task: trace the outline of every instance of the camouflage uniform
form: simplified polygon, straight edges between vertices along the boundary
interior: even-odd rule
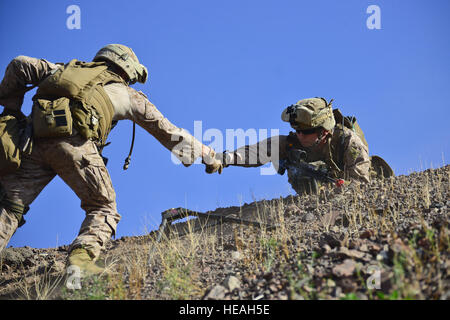
[[[27,208],[44,188],[57,174],[68,184],[81,200],[81,207],[86,213],[86,217],[82,224],[79,234],[72,244],[70,250],[81,247],[87,249],[93,258],[97,257],[108,239],[115,233],[117,224],[121,218],[116,208],[115,194],[109,174],[94,142],[81,137],[78,133],[74,132],[69,138],[58,138],[35,139],[31,155],[24,154],[20,168],[16,172],[0,177],[0,182],[8,200]],[[103,86],[114,107],[114,120],[130,119],[155,137],[163,145],[177,156],[185,166],[189,166],[200,156],[208,158],[210,149],[197,140],[186,131],[174,125],[141,93],[122,83],[114,83]],[[20,111],[27,85],[37,85],[58,65],[42,59],[20,56],[11,61],[6,70],[5,75],[0,85],[0,102],[9,112],[23,115]],[[19,225],[19,221],[12,210],[1,208],[0,219],[0,251],[4,248]]]
[[[307,158],[304,160],[309,163],[318,163],[323,162],[330,176],[354,182],[354,184],[370,182],[370,171],[371,163],[368,148],[356,133],[340,124],[336,124],[332,115],[330,114],[330,121],[326,124],[327,128],[330,132],[326,139],[325,143],[308,148],[301,145],[295,132],[290,132],[289,136],[281,135],[269,138],[252,145],[244,146],[230,153],[226,153],[223,159],[225,166],[230,165],[248,167],[255,167],[263,165],[269,162],[273,163],[274,167],[278,170],[279,161],[288,158],[288,150],[292,148],[295,149],[301,149],[307,152]],[[292,177],[288,171],[289,182],[299,194],[303,187],[297,181],[293,181]],[[301,105],[306,101],[317,100],[317,98],[298,101]],[[315,107],[320,111],[324,108]]]

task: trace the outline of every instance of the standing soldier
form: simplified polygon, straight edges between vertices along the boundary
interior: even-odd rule
[[[31,152],[22,154],[20,167],[16,171],[3,173],[0,179],[1,186],[0,207],[0,251],[4,249],[13,234],[25,221],[23,215],[28,211],[29,206],[47,184],[57,175],[76,193],[86,214],[79,233],[69,248],[68,264],[77,266],[86,271],[94,273],[100,271],[95,262],[105,244],[115,233],[117,224],[121,218],[116,208],[115,192],[101,153],[109,133],[118,120],[129,119],[143,128],[157,139],[163,146],[172,151],[185,166],[191,165],[198,157],[202,157],[207,173],[221,172],[222,166],[212,149],[204,145],[185,130],[177,127],[164,117],[142,92],[137,91],[128,85],[138,82],[145,83],[148,71],[139,61],[132,49],[120,44],[110,44],[101,49],[90,63],[73,60],[65,65],[55,64],[45,60],[22,56],[13,59],[8,66],[0,86],[0,104],[5,108],[0,118],[11,117],[33,124],[33,142]],[[38,87],[33,103],[32,115],[28,120],[21,111],[24,93],[34,86]]]
[[[291,162],[295,150],[300,150],[304,157],[302,161],[306,162],[311,167],[326,173],[330,180],[341,179],[351,181],[355,184],[369,182],[372,174],[378,174],[384,170],[384,176],[389,176],[394,173],[380,157],[369,157],[368,147],[363,134],[356,122],[355,118],[343,117],[338,109],[332,110],[332,101],[328,102],[323,98],[310,98],[301,100],[285,109],[282,113],[282,120],[290,123],[295,132],[290,132],[288,136],[282,135],[269,138],[255,144],[242,147],[230,153],[218,154],[217,157],[223,159],[224,166],[232,165],[236,166],[253,167],[260,166],[272,161],[277,170],[281,167],[281,163]],[[320,181],[310,176],[300,174],[298,168],[289,164],[286,166],[288,173],[288,181],[298,194],[317,192]],[[373,168],[371,169],[371,159]]]

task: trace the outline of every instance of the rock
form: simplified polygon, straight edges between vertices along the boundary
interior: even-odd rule
[[[357,250],[351,249],[349,249],[345,247],[340,247],[340,249],[338,253],[338,255],[342,255],[345,257],[347,257],[359,259],[363,258],[364,254],[364,253]]]
[[[3,264],[13,267],[27,266],[31,266],[34,264],[33,259],[34,255],[30,247],[25,247],[23,248],[8,248],[3,251],[0,259],[3,261]]]
[[[229,276],[228,276],[224,282],[224,286],[231,292],[235,289],[240,288],[241,284],[240,280],[236,277],[231,275]]]
[[[273,274],[272,272],[266,272],[265,274],[264,272],[263,278],[268,281],[272,279],[274,275]]]
[[[296,293],[294,293],[291,295],[291,299],[294,300],[304,300],[306,299],[302,296]]]
[[[447,291],[443,294],[442,295],[440,298],[440,300],[449,300],[450,298],[450,290]]]
[[[238,251],[233,251],[231,254],[232,259],[237,261],[242,259],[242,254]]]
[[[314,290],[314,289],[306,285],[306,286],[303,287],[303,289],[309,293],[313,292]]]
[[[226,243],[223,245],[223,249],[226,250],[233,250],[235,251],[237,249],[235,245],[233,244]]]
[[[375,254],[381,250],[381,247],[377,244],[373,243],[371,244],[369,249],[372,254]]]
[[[364,294],[360,292],[356,292],[356,297],[360,300],[368,300],[368,299],[367,295]]]
[[[360,238],[362,239],[366,239],[371,238],[374,234],[375,233],[371,230],[366,230],[360,233]]]
[[[281,300],[288,300],[288,295],[284,292],[279,292],[278,295],[278,299]]]
[[[331,279],[327,279],[326,285],[331,288],[332,288],[336,286],[336,283]]]
[[[301,222],[310,222],[315,220],[316,218],[314,214],[310,212],[307,212],[307,213],[303,215],[301,220],[303,221]]]
[[[365,244],[360,245],[360,247],[358,249],[363,252],[368,252],[369,250],[367,244],[363,243]]]
[[[324,227],[334,226],[336,223],[337,217],[342,213],[339,211],[334,210],[334,211],[327,213],[321,218],[321,222]]]
[[[212,269],[208,266],[207,266],[203,269],[203,273],[209,273],[211,270]]]
[[[340,246],[341,242],[338,240],[336,236],[330,233],[323,233],[319,241],[320,246],[324,246],[326,244],[333,248]]]
[[[382,251],[376,256],[376,260],[381,262],[386,261],[388,261],[388,252],[383,250],[384,251]]]
[[[285,211],[285,215],[289,216],[293,215],[297,215],[301,213],[301,211],[299,207],[294,204],[289,204],[291,205],[286,206]]]
[[[352,275],[356,268],[356,262],[350,259],[346,259],[343,263],[336,266],[332,269],[333,274],[338,277],[347,277]]]
[[[204,298],[204,300],[220,300],[224,299],[227,289],[224,287],[220,285],[215,285],[206,295]]]
[[[344,293],[348,293],[355,292],[358,286],[357,283],[350,278],[342,278],[338,283],[338,284],[342,289]]]
[[[266,283],[267,282],[263,279],[258,279],[260,280],[257,280],[256,286],[260,288],[264,287]]]

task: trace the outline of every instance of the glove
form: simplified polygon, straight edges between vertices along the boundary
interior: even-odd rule
[[[217,156],[214,150],[210,149],[210,153],[202,157],[202,163],[205,164],[205,172],[209,174],[211,174],[217,172],[220,174],[222,173],[223,165],[222,161]]]
[[[215,156],[215,158],[221,162],[223,167],[224,168],[225,168],[231,165],[236,165],[236,161],[238,158],[239,162],[241,160],[241,156],[239,154],[237,155],[234,153],[230,153],[226,151],[222,152],[224,153],[217,153]]]
[[[217,162],[215,163],[210,165],[206,164],[204,165],[206,166],[205,171],[206,173],[211,174],[217,171],[220,175],[221,174],[223,169],[223,165],[221,163]]]

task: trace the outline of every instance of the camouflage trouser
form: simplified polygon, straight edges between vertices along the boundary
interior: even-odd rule
[[[120,216],[116,209],[115,194],[109,174],[95,145],[92,141],[87,141],[78,135],[67,138],[42,139],[34,142],[32,155],[23,157],[21,166],[16,172],[0,177],[0,182],[7,196],[8,200],[26,206],[30,205],[47,184],[57,175],[77,194],[81,201],[81,208],[87,213],[77,237],[70,246],[70,250],[80,247],[86,248],[96,258],[105,244],[115,232]],[[5,247],[18,226],[18,220],[11,211],[1,208],[0,219],[0,252]]]

